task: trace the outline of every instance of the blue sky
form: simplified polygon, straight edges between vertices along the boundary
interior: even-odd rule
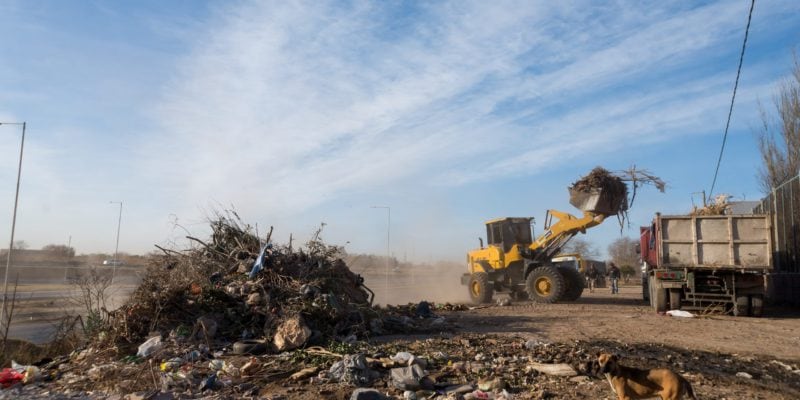
[[[28,127],[16,236],[34,248],[71,239],[78,252],[113,252],[118,206],[108,201],[124,201],[119,250],[138,253],[154,250],[153,244],[183,246],[184,229],[199,237],[207,234],[205,219],[216,209],[232,208],[262,232],[272,225],[278,242],[287,242],[290,233],[303,242],[324,221],[323,238],[354,252],[385,252],[387,212],[370,206],[391,206],[392,253],[415,260],[460,260],[484,233],[483,221],[500,216],[533,216],[542,222],[547,208],[577,213],[568,203],[566,187],[597,165],[616,171],[637,165],[668,181],[664,195],[653,189],[640,191],[623,235],[634,236],[656,211],[684,214],[711,184],[725,124],[749,7],[749,1],[670,2],[654,1],[500,2],[150,1],[125,2],[0,0],[0,121],[27,121]],[[715,191],[750,200],[761,198],[755,175],[760,162],[752,130],[759,124],[758,101],[770,112],[776,87],[788,75],[800,35],[800,2],[757,1],[728,141]],[[19,127],[0,125],[0,211],[0,243],[8,243],[19,140]],[[613,219],[581,236],[603,249],[621,233]]]

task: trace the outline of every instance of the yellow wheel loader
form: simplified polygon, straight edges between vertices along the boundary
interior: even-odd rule
[[[544,232],[533,240],[532,217],[511,217],[494,219],[486,222],[487,236],[486,247],[481,239],[480,248],[470,251],[467,256],[468,272],[461,277],[462,284],[467,285],[471,300],[477,304],[490,302],[495,292],[509,293],[514,300],[529,299],[537,302],[550,303],[562,300],[575,301],[581,296],[585,281],[577,270],[566,266],[558,267],[551,261],[563,248],[572,237],[602,223],[606,217],[616,214],[627,206],[627,188],[620,178],[614,177],[603,170],[611,179],[591,187],[574,185],[570,189],[570,203],[584,213],[581,218],[556,210],[548,210],[545,220]]]

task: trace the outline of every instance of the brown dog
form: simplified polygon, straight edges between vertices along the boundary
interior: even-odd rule
[[[597,360],[597,365],[600,373],[604,374],[614,392],[620,400],[643,399],[652,398],[659,395],[662,400],[680,400],[685,395],[689,395],[691,399],[698,400],[689,382],[684,378],[670,370],[663,368],[644,370],[627,367],[620,365],[616,356],[608,353],[599,353]]]

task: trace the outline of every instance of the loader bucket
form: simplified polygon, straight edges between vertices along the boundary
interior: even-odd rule
[[[583,191],[569,188],[570,198],[570,204],[584,212],[591,212],[597,214],[602,214],[607,216],[616,214],[627,207],[627,193],[614,193],[619,191],[610,190],[609,188],[594,188],[588,191]]]

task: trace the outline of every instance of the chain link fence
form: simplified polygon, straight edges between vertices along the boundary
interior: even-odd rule
[[[768,278],[768,295],[775,302],[796,305],[800,305],[800,174],[772,190],[770,194],[762,200],[761,204],[754,209],[754,213],[771,215],[773,219],[773,255],[774,269]]]

